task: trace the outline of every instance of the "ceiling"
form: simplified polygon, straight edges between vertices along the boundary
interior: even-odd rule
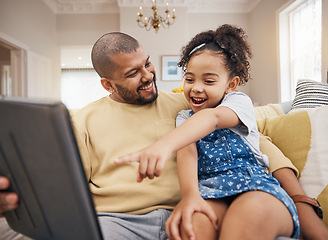
[[[152,6],[152,0],[43,0],[51,9],[54,13],[59,14],[69,14],[114,13],[118,13],[121,6],[122,7],[127,7]],[[165,6],[167,2],[171,7],[187,7],[189,12],[217,12],[236,13],[249,12],[262,0],[156,0],[157,6]]]

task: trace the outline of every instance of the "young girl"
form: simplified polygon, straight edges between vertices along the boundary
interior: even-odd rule
[[[249,60],[251,53],[243,30],[229,25],[223,25],[215,31],[208,31],[198,34],[183,48],[182,57],[179,65],[183,67],[185,73],[184,88],[184,93],[191,106],[192,110],[181,111],[177,118],[177,128],[155,143],[137,153],[118,159],[117,162],[140,161],[138,181],[142,181],[144,177],[152,178],[160,175],[166,160],[174,151],[178,150],[177,157],[178,170],[182,199],[169,218],[166,223],[167,236],[171,239],[208,239],[274,239],[278,236],[284,236],[298,238],[299,234],[299,225],[296,208],[293,202],[286,192],[281,188],[277,180],[268,173],[268,158],[259,151],[259,135],[251,101],[247,95],[236,91],[238,85],[245,84],[249,79]]]

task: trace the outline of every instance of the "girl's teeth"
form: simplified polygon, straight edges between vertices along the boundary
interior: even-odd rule
[[[200,104],[204,102],[205,100],[206,102],[206,99],[200,98],[192,98],[193,102],[196,104]]]

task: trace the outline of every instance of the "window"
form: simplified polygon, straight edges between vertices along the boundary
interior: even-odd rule
[[[323,27],[324,25],[322,19],[322,0],[295,0],[279,13],[279,32],[280,54],[280,70],[281,92],[281,101],[287,101],[293,99],[297,82],[300,79],[310,79],[318,81],[326,81],[325,76],[326,69],[323,65],[323,57],[328,57],[323,54],[323,45],[327,43],[322,41]]]
[[[61,92],[61,99],[68,109],[78,109],[83,107],[89,103],[96,100],[109,94],[102,86],[100,82],[100,76],[96,73],[94,69],[88,68],[83,69],[62,69]]]

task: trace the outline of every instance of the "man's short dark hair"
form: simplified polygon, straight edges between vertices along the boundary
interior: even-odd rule
[[[134,38],[126,34],[119,32],[111,32],[113,33],[108,33],[99,38],[94,45],[92,49],[91,56],[92,61],[94,69],[98,73],[100,77],[105,78],[110,78],[112,72],[114,71],[115,67],[114,63],[111,60],[112,57],[120,53],[130,53],[137,50],[140,46],[138,41]]]

